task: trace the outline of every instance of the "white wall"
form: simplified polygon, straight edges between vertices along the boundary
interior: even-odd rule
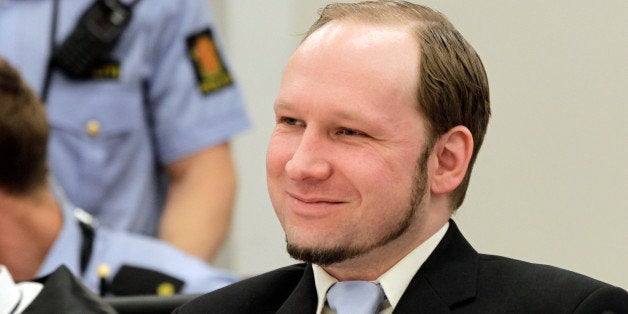
[[[624,227],[628,222],[628,179],[627,118],[625,90],[628,86],[628,45],[627,30],[628,2],[623,0],[593,2],[582,0],[472,1],[434,0],[422,2],[445,13],[478,51],[484,62],[489,76],[493,114],[485,142],[477,162],[466,201],[456,216],[459,226],[478,251],[560,266],[624,287],[628,287],[628,233]],[[283,233],[275,217],[266,193],[264,161],[267,142],[273,126],[272,104],[277,91],[285,62],[316,15],[316,9],[330,1],[298,0],[271,1],[211,0],[218,8],[219,19],[234,72],[244,90],[254,125],[252,130],[236,140],[234,147],[239,170],[240,188],[233,232],[225,254],[228,266],[240,274],[251,275],[294,262],[285,254]]]

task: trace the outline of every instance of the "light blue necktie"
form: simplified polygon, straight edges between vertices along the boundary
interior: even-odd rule
[[[327,300],[331,309],[338,314],[373,314],[378,312],[384,297],[384,293],[380,285],[366,281],[341,281],[332,286],[327,293]]]

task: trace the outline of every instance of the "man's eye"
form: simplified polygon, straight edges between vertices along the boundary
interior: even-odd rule
[[[288,117],[280,117],[277,121],[281,124],[294,125],[296,126],[304,124],[300,121],[296,119]]]
[[[343,129],[345,128],[338,130],[337,134],[341,135],[352,136],[367,136],[365,133],[358,131],[350,129]]]

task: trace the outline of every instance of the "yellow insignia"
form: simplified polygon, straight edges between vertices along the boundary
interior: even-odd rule
[[[156,294],[159,296],[170,296],[175,294],[175,288],[173,284],[169,282],[161,282],[163,283],[159,284],[156,290]]]
[[[221,58],[218,50],[213,39],[212,33],[210,29],[206,29],[201,32],[190,35],[187,39],[188,54],[193,66],[199,85],[200,91],[205,94],[218,90],[233,83],[232,79]]]
[[[118,79],[120,76],[120,65],[118,61],[107,60],[102,62],[94,67],[91,71],[91,79]]]

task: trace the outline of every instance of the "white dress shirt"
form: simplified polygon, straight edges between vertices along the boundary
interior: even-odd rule
[[[381,285],[383,289],[387,299],[380,310],[379,314],[387,314],[391,313],[399,302],[404,292],[412,279],[422,265],[430,255],[444,236],[450,224],[446,223],[445,225],[423,243],[414,249],[397,263],[390,269],[373,282]],[[317,314],[325,314],[334,313],[327,304],[326,299],[326,294],[329,288],[339,280],[330,275],[319,265],[313,265],[314,276],[318,299]]]
[[[25,308],[32,302],[44,286],[42,284],[34,282],[23,282],[16,284],[8,270],[4,265],[0,265],[0,314],[13,314],[22,313]]]

